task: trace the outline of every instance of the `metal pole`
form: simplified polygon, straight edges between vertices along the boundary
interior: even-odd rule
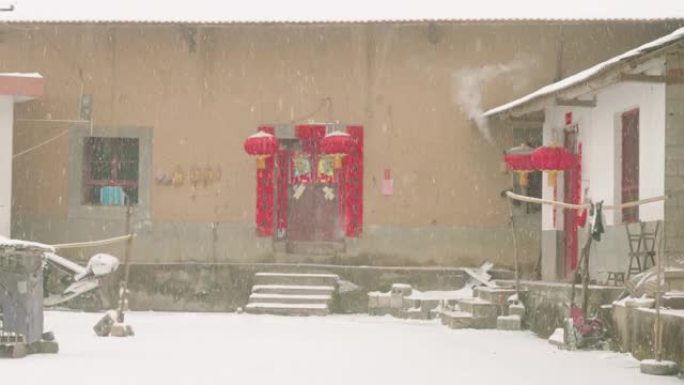
[[[121,284],[120,301],[117,316],[117,322],[123,323],[125,318],[124,311],[127,298],[127,291],[130,269],[130,259],[132,244],[132,237],[129,237],[126,242],[124,261],[124,278]],[[131,228],[131,211],[130,202],[127,195],[125,195],[126,207],[125,234],[130,234]]]

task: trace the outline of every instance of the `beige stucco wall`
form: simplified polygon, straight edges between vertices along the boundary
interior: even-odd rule
[[[46,79],[46,97],[18,108],[14,149],[21,150],[70,128],[70,123],[26,122],[21,119],[77,119],[80,93],[93,95],[94,134],[101,127],[149,127],[153,128],[152,175],[172,172],[178,165],[186,170],[194,166],[221,166],[222,180],[206,187],[151,185],[151,224],[201,224],[218,222],[247,227],[253,224],[255,193],[255,161],[243,153],[242,141],[262,123],[287,123],[297,119],[363,124],[366,134],[364,220],[370,231],[365,232],[361,253],[394,255],[422,262],[458,263],[463,254],[456,250],[461,243],[472,261],[491,258],[506,265],[510,259],[511,239],[502,235],[484,249],[480,244],[490,230],[505,235],[508,209],[498,193],[510,185],[510,177],[499,172],[501,148],[512,145],[509,132],[495,132],[496,144],[486,143],[457,98],[459,86],[472,83],[474,93],[464,99],[472,102],[480,90],[484,108],[503,103],[563,76],[673,30],[678,23],[549,23],[475,23],[339,24],[321,25],[226,25],[204,26],[156,25],[53,25],[43,24],[0,26],[0,71],[39,71]],[[69,223],[69,195],[80,191],[69,191],[69,151],[69,139],[67,135],[14,162],[14,215],[24,222],[16,231],[46,237],[50,231],[31,232],[28,228],[45,219]],[[382,197],[380,186],[384,168],[390,168],[395,181],[395,195]],[[533,236],[522,247],[528,265],[538,257],[538,239]],[[404,231],[411,231],[411,251],[401,256],[403,246],[386,246],[406,239]],[[430,239],[434,225],[439,228],[438,242]],[[166,260],[158,255],[148,260]],[[249,261],[250,251],[241,257]],[[419,255],[424,249],[430,258]]]

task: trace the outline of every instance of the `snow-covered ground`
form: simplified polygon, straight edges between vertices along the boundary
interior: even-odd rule
[[[450,330],[433,321],[404,321],[387,317],[341,316],[299,318],[238,314],[156,313],[130,312],[126,320],[134,326],[137,336],[128,339],[97,338],[92,331],[92,325],[101,317],[98,313],[46,312],[46,328],[54,331],[59,339],[61,351],[58,355],[37,355],[17,360],[0,360],[0,377],[3,384],[90,384],[94,385],[149,384],[346,384],[503,384],[622,384],[682,384],[680,379],[647,376],[639,373],[638,362],[626,355],[608,352],[567,352],[559,350],[528,332],[508,332],[477,330]]]

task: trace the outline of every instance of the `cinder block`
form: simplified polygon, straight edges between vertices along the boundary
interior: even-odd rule
[[[368,307],[371,308],[376,308],[379,306],[378,293],[370,292],[372,293],[368,293]]]
[[[14,358],[21,358],[25,357],[28,353],[28,348],[26,344],[24,343],[15,343],[12,347],[12,353],[11,357]]]
[[[133,330],[131,326],[123,323],[116,323],[111,326],[110,336],[115,337],[125,337],[132,336],[134,335]]]
[[[521,330],[522,326],[521,319],[518,315],[513,315],[509,316],[499,316],[497,319],[497,330],[505,330],[514,331]]]
[[[518,316],[521,320],[525,317],[526,310],[523,304],[520,303],[509,306],[509,315],[512,316]]]
[[[399,295],[395,295],[394,292],[390,297],[390,307],[393,308],[402,308],[403,306],[403,296]]]

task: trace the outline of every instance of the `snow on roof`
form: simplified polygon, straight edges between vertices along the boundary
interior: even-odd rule
[[[0,22],[133,22],[236,23],[359,22],[447,20],[469,21],[478,20],[609,20],[632,19],[639,20],[684,18],[684,0],[652,0],[647,2],[616,0],[577,0],[560,7],[557,2],[545,0],[482,0],[465,3],[455,1],[431,0],[395,0],[390,3],[361,0],[351,0],[330,2],[317,0],[253,0],[238,3],[229,1],[195,0],[190,2],[161,0],[128,0],[106,1],[78,0],[0,0]]]
[[[35,242],[31,242],[22,240],[9,239],[0,235],[0,249],[10,248],[13,249],[20,249],[24,250],[33,249],[42,251],[46,251],[55,252],[54,248],[52,246]]]
[[[5,77],[15,77],[34,78],[43,78],[42,74],[36,73],[0,73],[0,76]]]
[[[505,104],[487,111],[483,115],[486,117],[490,117],[523,105],[531,101],[539,98],[557,93],[570,87],[595,77],[609,69],[614,67],[627,60],[635,58],[657,49],[677,42],[684,39],[684,28],[680,28],[670,34],[650,42],[600,63],[559,81],[543,87],[534,92]]]

